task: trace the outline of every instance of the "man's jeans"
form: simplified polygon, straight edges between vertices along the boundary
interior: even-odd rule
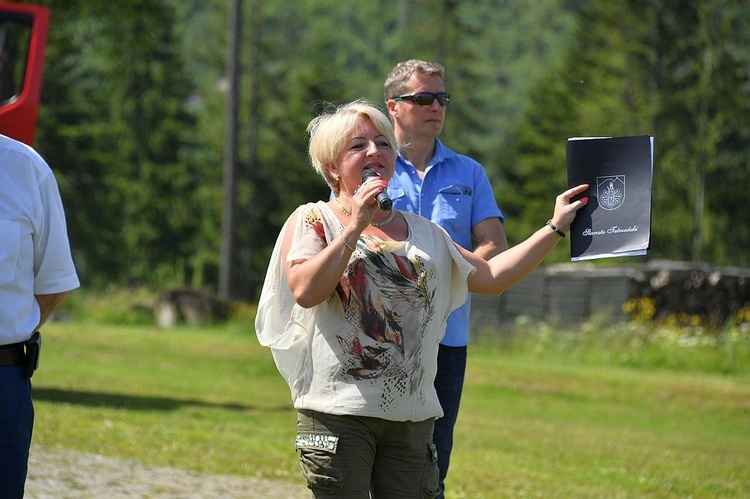
[[[467,347],[451,347],[440,344],[438,358],[438,369],[435,381],[435,385],[440,403],[445,415],[435,421],[433,440],[438,453],[439,483],[441,492],[438,498],[444,498],[444,481],[448,471],[453,443],[453,430],[458,414],[465,374],[467,355]]]
[[[24,489],[27,472],[29,449],[31,440],[34,417],[33,407],[31,397],[31,381],[25,377],[23,366],[0,366],[0,497],[11,499],[21,499],[24,494]]]

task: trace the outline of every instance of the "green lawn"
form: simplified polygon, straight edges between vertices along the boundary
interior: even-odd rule
[[[547,497],[750,497],[750,374],[745,370],[728,375],[624,366],[620,363],[582,360],[582,356],[551,351],[536,355],[484,343],[471,346],[467,380],[449,481],[448,498]],[[179,328],[167,331],[145,326],[120,326],[67,322],[45,326],[42,365],[33,380],[36,412],[34,442],[43,445],[90,452],[152,464],[302,482],[293,446],[295,420],[288,389],[274,367],[269,350],[258,346],[251,323],[201,328]]]

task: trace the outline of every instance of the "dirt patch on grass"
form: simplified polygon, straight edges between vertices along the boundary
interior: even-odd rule
[[[219,498],[297,499],[312,497],[303,484],[294,484],[280,481],[247,477],[219,475],[173,468],[152,466],[137,462],[117,459],[99,455],[32,445],[29,462],[29,471],[26,484],[26,497],[30,499],[53,498],[147,498]]]

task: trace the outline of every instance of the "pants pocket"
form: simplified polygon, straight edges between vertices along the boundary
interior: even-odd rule
[[[318,494],[338,494],[344,489],[345,472],[336,454],[338,442],[338,437],[329,434],[315,433],[298,433],[295,445],[300,454],[300,464],[309,489]]]
[[[427,449],[426,456],[427,461],[423,477],[422,484],[423,497],[428,498],[436,497],[440,493],[439,482],[439,471],[437,463],[438,457],[436,446],[431,442],[430,442]]]

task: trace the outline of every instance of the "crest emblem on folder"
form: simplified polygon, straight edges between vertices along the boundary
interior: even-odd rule
[[[623,204],[625,197],[625,175],[615,175],[611,176],[596,177],[597,183],[597,198],[599,206],[606,210],[615,210]]]

